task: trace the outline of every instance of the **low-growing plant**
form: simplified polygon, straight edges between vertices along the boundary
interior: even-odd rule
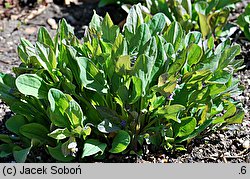
[[[183,29],[188,32],[191,30],[198,30],[203,33],[203,37],[207,37],[209,38],[212,34],[216,39],[216,40],[225,35],[229,36],[228,32],[230,29],[234,29],[235,25],[228,23],[228,18],[232,9],[234,9],[236,3],[242,0],[230,0],[226,1],[214,0],[193,0],[195,1],[187,0],[144,0],[143,2],[144,12],[151,14],[155,14],[161,12],[167,16],[171,22],[177,21],[181,24]],[[101,0],[98,5],[102,6],[113,3],[126,4],[123,9],[129,9],[130,4],[136,4],[142,1],[132,1],[134,2],[123,0]]]
[[[233,60],[240,52],[240,45],[230,45],[230,41],[225,41],[215,47],[213,37],[203,41],[201,32],[192,31],[186,34],[179,23],[175,21],[169,24],[167,18],[163,13],[159,13],[150,18],[144,18],[140,5],[135,5],[130,10],[124,27],[121,31],[118,26],[114,25],[108,14],[103,18],[94,13],[86,36],[81,40],[77,39],[71,26],[63,19],[60,23],[58,32],[53,39],[44,27],[39,30],[37,41],[34,45],[25,39],[21,39],[21,43],[18,47],[18,53],[22,62],[20,66],[13,69],[16,77],[6,74],[0,74],[0,97],[8,104],[15,115],[5,122],[7,128],[13,135],[1,134],[0,139],[4,144],[0,145],[0,156],[5,157],[12,154],[18,162],[24,162],[31,149],[38,147],[46,147],[46,151],[56,160],[65,162],[84,159],[91,156],[97,159],[103,159],[110,153],[135,154],[140,155],[144,150],[143,146],[147,145],[151,151],[162,149],[171,150],[184,150],[187,143],[194,138],[203,136],[230,124],[242,122],[244,115],[240,102],[233,99],[243,91],[233,74],[242,66],[243,60]]]
[[[241,29],[244,33],[245,37],[249,40],[250,40],[250,2],[246,7],[244,12],[238,17],[237,22],[237,23]]]

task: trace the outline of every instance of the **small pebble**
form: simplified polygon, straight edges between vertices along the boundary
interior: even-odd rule
[[[219,136],[222,140],[223,139],[226,137],[222,134],[219,134]]]
[[[59,27],[58,26],[56,22],[55,19],[51,18],[50,17],[47,21],[47,22],[50,26],[50,27],[55,30]]]
[[[247,149],[250,148],[250,141],[249,140],[245,140],[242,145],[243,147],[243,148]]]
[[[26,28],[24,32],[29,35],[35,34],[37,30],[37,28],[35,27],[30,27]]]

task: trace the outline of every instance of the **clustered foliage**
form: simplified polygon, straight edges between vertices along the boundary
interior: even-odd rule
[[[143,11],[149,14],[155,14],[159,12],[163,13],[168,17],[170,21],[178,21],[182,26],[184,31],[196,30],[200,31],[204,37],[208,37],[213,35],[216,40],[223,37],[228,38],[235,30],[238,25],[231,23],[227,22],[231,12],[235,7],[236,3],[243,0],[226,0],[228,1],[220,0],[134,0],[100,0],[99,6],[105,6],[111,4],[120,4],[126,12],[131,6],[131,4],[142,3],[143,5]],[[241,18],[239,26],[249,32],[249,14],[247,9],[245,15]],[[246,28],[246,23],[248,25]]]
[[[112,22],[108,14],[103,18],[95,13],[90,23],[87,35],[80,41],[74,34],[73,29],[63,18],[60,23],[58,32],[53,39],[45,28],[39,29],[37,41],[34,45],[25,39],[21,39],[21,43],[18,47],[18,53],[22,63],[19,67],[14,68],[15,77],[8,74],[0,74],[0,98],[4,100],[15,114],[6,123],[7,129],[15,135],[0,134],[0,140],[5,143],[0,145],[0,156],[5,157],[12,154],[18,162],[24,162],[31,149],[38,147],[46,147],[46,151],[56,160],[65,162],[84,159],[90,156],[101,159],[110,153],[122,153],[139,154],[143,152],[143,146],[148,145],[150,150],[160,149],[173,150],[185,150],[185,144],[192,139],[206,134],[232,123],[241,123],[244,116],[241,104],[233,98],[242,92],[239,81],[232,75],[242,67],[243,60],[234,60],[236,56],[240,54],[240,45],[231,45],[229,39],[215,46],[213,36],[205,40],[199,31],[185,32],[179,22],[175,21],[171,22],[167,16],[161,13],[151,16],[142,12],[142,8],[139,3],[131,8],[122,30]]]

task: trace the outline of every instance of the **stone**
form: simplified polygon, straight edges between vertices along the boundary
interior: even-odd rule
[[[59,27],[58,26],[56,22],[55,19],[51,18],[50,17],[47,21],[48,24],[50,25],[51,29],[55,30]]]
[[[245,140],[242,145],[244,149],[249,149],[250,147],[250,141],[249,140]]]
[[[35,27],[30,27],[26,28],[24,32],[29,35],[35,34],[37,30],[37,28]]]

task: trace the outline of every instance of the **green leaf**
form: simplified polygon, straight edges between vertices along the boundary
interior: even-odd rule
[[[12,154],[13,148],[17,146],[12,143],[8,143],[10,144],[1,144],[0,147],[0,158],[4,158],[7,157]]]
[[[8,74],[6,74],[0,73],[0,98],[4,101],[10,106],[17,101],[19,101],[19,100],[15,94],[17,90],[16,91],[15,79],[12,75]]]
[[[31,123],[29,124],[23,125],[19,130],[20,133],[26,137],[30,139],[33,139],[38,141],[42,144],[46,143],[50,143],[52,141],[50,137],[47,136],[49,132],[47,128],[44,126],[40,124],[36,123]]]
[[[187,47],[191,44],[193,44],[191,43],[197,44],[201,43],[202,39],[202,34],[200,32],[194,31],[192,32],[190,32],[186,35],[185,40],[185,46]]]
[[[211,71],[209,70],[202,70],[198,71],[192,72],[191,76],[190,74],[191,78],[189,78],[189,74],[187,72],[186,75],[184,77],[183,81],[186,81],[187,78],[187,85],[189,89],[190,85],[189,87],[188,85],[198,84],[196,83],[201,82],[205,80],[211,73]]]
[[[39,42],[47,45],[51,47],[52,48],[54,48],[54,43],[48,31],[45,27],[40,27],[38,31],[37,40]]]
[[[231,47],[226,49],[223,53],[220,59],[219,63],[218,70],[221,70],[228,66],[230,63],[236,56],[240,54],[241,50],[241,49],[240,45],[235,45]]]
[[[193,117],[186,117],[181,119],[181,123],[175,123],[173,127],[174,128],[175,136],[178,137],[188,136],[190,134],[195,130],[196,124],[197,123],[195,118]]]
[[[53,68],[54,70],[57,66],[57,60],[54,52],[51,47],[45,45],[40,43],[41,42],[36,42],[36,51],[37,55],[32,57],[34,58],[38,61],[43,68],[47,70],[51,73],[53,73]]]
[[[23,45],[18,45],[17,49],[18,55],[22,63],[23,61],[24,64],[28,64],[29,60],[29,57],[27,53],[26,53],[24,48]]]
[[[143,24],[144,20],[143,15],[141,10],[141,6],[142,5],[138,4],[133,6],[132,7],[129,11],[126,21],[125,25],[124,23],[124,27],[123,31],[125,31],[125,35],[127,38],[129,42],[133,36],[136,32],[138,27],[142,24]]]
[[[78,150],[77,145],[76,138],[74,136],[70,136],[68,140],[62,144],[62,145],[61,149],[64,156],[75,156]]]
[[[113,124],[107,119],[106,119],[99,124],[98,125],[97,127],[100,132],[105,133],[109,133],[114,132],[120,130],[120,128]]]
[[[11,136],[9,136],[5,134],[0,134],[0,141],[4,142],[5,143],[12,143],[12,141],[10,137]]]
[[[77,62],[80,69],[80,78],[83,86],[88,89],[99,92],[99,93],[103,94],[107,93],[108,87],[107,89],[107,84],[103,73],[100,71],[98,69],[89,59],[83,57],[79,57],[78,59],[77,57]]]
[[[135,74],[135,76],[141,79],[142,83],[142,96],[144,96],[145,95],[150,83],[151,83],[152,79],[153,79],[152,72],[154,65],[154,60],[151,58],[145,55],[140,55],[142,56],[139,56],[135,63],[133,70],[133,74]]]
[[[70,131],[66,128],[62,129],[57,129],[48,134],[48,136],[58,140],[61,140],[66,138],[70,136],[71,135]]]
[[[26,161],[28,154],[29,154],[32,147],[32,145],[29,147],[24,149],[18,150],[14,150],[13,153],[14,158],[17,163],[24,163]]]
[[[126,131],[120,130],[116,135],[114,139],[112,144],[112,148],[109,151],[109,152],[114,153],[119,153],[123,151],[127,148],[130,143],[130,136]]]
[[[66,39],[67,39],[72,35],[74,35],[74,28],[68,24],[64,18],[59,22],[60,31],[58,32],[60,32],[60,36],[61,40]]]
[[[223,28],[227,22],[230,12],[231,11],[227,8],[225,8],[219,11],[220,12],[215,12],[209,15],[207,20],[209,23],[209,25],[212,31],[213,32],[217,34],[220,34],[221,33]]]
[[[220,9],[232,4],[234,4],[241,1],[242,0],[235,0],[223,1],[219,0],[217,5],[216,8],[216,9]]]
[[[84,118],[83,113],[81,107],[74,99],[70,99],[69,104],[69,106],[66,111],[65,111],[72,126],[75,127],[82,125],[85,119],[85,116]]]
[[[116,0],[100,0],[98,4],[98,7],[102,7],[106,6],[110,4],[112,4],[116,2]]]
[[[117,61],[115,65],[115,69],[116,73],[120,74],[121,75],[126,75],[131,69],[131,65],[130,56],[128,55],[124,56],[120,56]]]
[[[215,72],[213,77],[209,79],[208,83],[209,82],[211,84],[226,84],[231,78],[231,73],[230,73],[226,71],[222,70],[223,71],[217,71]]]
[[[168,73],[170,75],[171,75],[179,73],[186,61],[187,51],[188,50],[185,50],[183,51],[177,56],[176,61],[175,60],[169,68]]]
[[[179,123],[181,122],[179,118],[179,116],[180,112],[185,110],[186,109],[185,106],[177,104],[172,104],[174,105],[167,105],[163,107],[158,108],[158,111],[157,109],[156,114],[161,115],[162,115],[167,119],[171,119]]]
[[[103,33],[102,37],[103,39],[108,41],[109,42],[114,43],[114,42],[117,37],[119,33],[119,27],[114,25],[108,13],[106,13],[106,15],[103,20],[101,27],[102,27],[102,33]]]
[[[144,24],[140,25],[136,31],[135,35],[134,36],[130,41],[129,50],[131,52],[136,51],[134,50],[140,51],[141,48],[150,40],[151,36],[150,29],[149,31],[149,26],[147,24]]]
[[[102,117],[103,118],[105,118],[111,121],[120,121],[120,118],[116,111],[111,109],[112,108],[106,107],[96,107],[96,109],[100,114]]]
[[[157,34],[161,34],[164,29],[166,25],[170,25],[171,23],[171,22],[165,14],[161,13],[157,13],[157,14],[153,16],[153,17],[148,24],[149,24],[149,28],[152,36],[156,35]]]
[[[77,64],[71,64],[74,65],[75,69],[73,72],[74,75],[78,82],[81,87],[81,89],[86,88],[90,90],[95,91],[101,94],[106,94],[108,90],[107,82],[106,80],[103,72],[101,72],[91,60],[85,57],[76,57],[72,56],[76,63]]]
[[[235,105],[232,103],[228,101],[228,103],[227,101],[228,105],[227,110],[223,116],[224,119],[228,118],[232,116],[236,113],[237,109]]]
[[[22,74],[24,75],[20,75],[16,80],[16,85],[18,89],[22,94],[29,95],[33,96],[39,99],[46,99],[47,97],[48,92],[48,88],[46,84],[45,83],[42,78],[41,78],[35,74]]]
[[[156,95],[153,95],[155,96],[151,99],[150,100],[151,104],[149,108],[149,110],[150,112],[154,110],[159,108],[159,106],[163,105],[164,101],[165,101],[165,97],[163,96],[156,97]]]
[[[81,134],[82,135],[84,140],[86,140],[86,137],[90,135],[92,130],[91,131],[91,127],[87,126],[86,125],[83,129],[82,127]]]
[[[95,9],[94,12],[94,16],[93,14],[90,24],[89,22],[89,27],[90,29],[94,29],[97,33],[100,33],[102,29],[101,27],[102,21],[103,20],[102,17],[101,18],[98,14],[97,16]]]
[[[59,143],[56,147],[52,148],[54,147],[47,146],[49,153],[53,158],[59,161],[65,162],[69,162],[73,160],[75,158],[72,156],[64,156],[62,152],[62,143]]]
[[[198,14],[200,26],[201,31],[203,35],[203,37],[205,37],[209,34],[211,30],[210,31],[210,27],[208,23],[206,10],[208,7],[208,3],[203,1],[202,1],[200,2],[199,2],[195,4],[195,8]]]
[[[85,141],[83,151],[82,158],[87,157],[85,156],[89,156],[99,153],[100,151],[102,155],[103,154],[107,146],[107,144],[103,143],[102,143],[99,141],[95,139],[89,139]]]
[[[229,124],[241,124],[243,121],[245,114],[243,111],[240,111],[238,112],[232,117],[226,119],[226,123]]]
[[[201,47],[199,45],[195,44],[191,44],[188,48],[187,57],[187,62],[189,66],[191,66],[197,64],[199,62],[203,55],[203,51]]]
[[[10,107],[11,111],[19,115],[20,115],[24,116],[27,120],[29,122],[35,122],[39,123],[43,125],[48,125],[48,120],[49,120],[47,116],[42,108],[40,102],[39,105],[37,100],[33,104],[32,101],[30,98],[29,103],[25,102],[20,102],[20,101],[13,103]],[[36,102],[36,107],[34,104]]]
[[[167,30],[164,34],[164,36],[167,41],[168,42],[172,44],[173,44],[175,51],[176,51],[181,47],[183,38],[183,31],[181,26],[178,22],[174,21],[175,22],[172,22],[170,26],[169,26]]]
[[[51,109],[50,116],[51,122],[56,126],[60,127],[64,127],[71,128],[70,122],[68,118],[68,117],[65,116],[66,111],[69,107],[69,103],[68,98],[65,96],[66,95],[59,90],[53,88],[49,90],[48,94],[48,98],[50,105],[50,111]]]
[[[142,83],[141,79],[134,76],[132,76],[132,88],[130,94],[132,95],[129,95],[129,103],[132,104],[136,103],[140,98],[142,95]]]
[[[208,48],[212,50],[214,47],[215,46],[214,41],[214,37],[212,36],[210,36],[207,42]]]
[[[18,135],[20,135],[19,129],[24,125],[28,123],[27,119],[24,116],[20,115],[17,115],[13,116],[7,120],[5,124],[7,129],[12,132]]]
[[[128,55],[128,45],[126,41],[122,35],[122,34],[119,33],[119,34],[115,40],[115,41],[112,47],[112,58],[115,59],[117,57],[124,55]]]

